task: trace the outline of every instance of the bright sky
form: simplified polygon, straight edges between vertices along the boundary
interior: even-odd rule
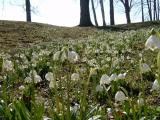
[[[63,26],[69,26],[69,27],[78,25],[79,24],[80,14],[80,8],[79,1],[81,0],[31,0],[31,3],[33,7],[37,8],[36,11],[38,11],[37,14],[32,14],[32,21],[35,22],[46,23],[54,25]],[[0,0],[1,4],[0,5],[0,19],[3,20],[10,20],[25,21],[26,19],[25,9],[24,8],[25,0],[4,0],[4,5],[2,4],[1,0]],[[126,23],[126,20],[125,15],[122,11],[122,9],[120,10],[118,6],[118,9],[115,9],[115,23],[117,24]],[[105,5],[105,11],[106,19],[106,23],[109,24],[109,9],[108,0],[107,0],[104,5]],[[96,7],[97,16],[99,25],[102,25],[101,12],[99,8],[99,5],[95,5]],[[133,14],[132,13],[131,17],[133,21],[133,22],[140,21],[140,16],[137,16],[135,19]],[[94,24],[92,10],[91,11],[91,18]]]

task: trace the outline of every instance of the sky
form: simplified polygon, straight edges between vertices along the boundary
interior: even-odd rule
[[[29,0],[31,1],[31,5],[35,8],[36,13],[32,13],[32,21],[35,22],[45,23],[60,26],[65,26],[70,27],[75,26],[79,24],[80,14],[80,5],[79,1],[81,0]],[[2,0],[0,0],[1,4],[0,5],[0,20],[8,20],[25,21],[26,19],[25,9],[24,3],[25,5],[25,0],[4,0],[4,4],[3,4]],[[115,5],[115,23],[118,24],[126,23],[126,20],[124,12],[120,3]],[[108,0],[106,0],[106,2],[104,4],[105,10],[105,14],[106,22],[109,26],[109,5]],[[98,25],[102,25],[102,19],[101,15],[100,6],[97,4],[95,4],[98,21]],[[136,18],[134,11],[131,15],[132,22],[135,22],[140,21],[140,15],[136,15]],[[92,9],[90,12],[91,14],[91,19],[94,24]]]

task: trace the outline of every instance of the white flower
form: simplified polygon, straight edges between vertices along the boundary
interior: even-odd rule
[[[24,90],[25,88],[22,84],[19,88],[19,90]]]
[[[51,81],[53,80],[53,73],[52,72],[48,72],[45,76],[46,80]]]
[[[92,117],[87,120],[100,120],[101,115],[96,115]]]
[[[97,85],[96,88],[96,92],[102,92],[103,90],[103,86],[99,85]]]
[[[79,57],[77,53],[73,51],[68,51],[68,59],[70,62],[74,62],[78,61],[78,59]]]
[[[61,51],[58,51],[54,54],[53,59],[53,60],[58,61],[60,58]]]
[[[147,49],[151,49],[153,51],[158,48],[159,50],[160,46],[160,41],[158,37],[156,35],[155,33],[155,35],[151,35],[147,40],[145,44],[145,48]]]
[[[12,61],[7,60],[3,60],[3,70],[9,71],[13,70],[13,65]]]
[[[122,91],[118,91],[115,95],[115,101],[120,101],[121,102],[127,99],[125,95]]]
[[[106,85],[110,84],[111,81],[110,80],[108,75],[104,74],[101,76],[100,83],[100,85],[108,84]]]
[[[49,87],[50,89],[54,88],[53,80],[51,80],[49,84]]]
[[[73,81],[77,81],[81,78],[80,77],[78,73],[73,73],[71,76],[71,80]]]
[[[144,63],[143,62],[141,69],[142,67],[142,73],[144,73],[150,71],[151,71],[151,70],[148,64]]]
[[[160,88],[160,84],[158,80],[157,79],[153,82],[151,91],[155,90],[159,90]]]
[[[31,77],[26,77],[24,81],[27,83],[31,83],[32,81]]]
[[[118,79],[125,79],[126,75],[126,73],[122,73],[124,74],[120,73],[117,78]]]
[[[143,106],[144,104],[144,99],[143,98],[139,98],[137,101],[137,103],[139,106]]]
[[[51,118],[44,116],[43,115],[43,120],[51,120]]]
[[[34,82],[37,83],[42,81],[41,77],[39,75],[35,75],[34,78]]]
[[[76,103],[75,104],[75,105],[71,107],[70,108],[70,112],[71,110],[74,114],[75,113],[80,109],[80,105]]]
[[[109,81],[116,80],[118,76],[116,75],[118,74],[112,74],[109,79],[111,80]]]

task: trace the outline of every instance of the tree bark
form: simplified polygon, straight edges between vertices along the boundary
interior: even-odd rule
[[[100,0],[101,11],[102,15],[103,26],[106,26],[105,17],[105,13],[104,9],[103,0]]]
[[[30,0],[25,0],[26,8],[26,18],[27,22],[31,22],[31,9]]]
[[[114,4],[113,0],[110,0],[110,24],[113,25],[115,24],[114,17]]]
[[[92,7],[94,20],[95,21],[95,25],[98,26],[97,18],[95,9],[94,5],[94,1],[92,0],[91,1]]]
[[[127,22],[128,23],[126,24],[131,23],[130,15],[130,11],[129,0],[125,0],[125,10]]]
[[[144,4],[143,0],[141,0],[141,8],[142,18],[142,22],[144,22]]]
[[[160,9],[159,4],[159,0],[157,0],[157,20],[159,20]]]
[[[83,27],[87,26],[85,27],[89,26],[93,26],[93,25],[90,18],[89,5],[89,0],[80,0],[80,22],[79,26]]]
[[[147,0],[148,12],[150,19],[151,22],[152,20],[152,14],[151,5],[151,1]]]
[[[153,3],[153,11],[154,15],[153,13],[153,19],[154,21],[157,20],[157,11],[156,0],[154,0]]]

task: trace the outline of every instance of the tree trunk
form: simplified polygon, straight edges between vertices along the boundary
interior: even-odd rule
[[[113,0],[110,0],[110,24],[113,25],[115,24],[114,19],[114,5]]]
[[[156,4],[156,0],[154,0],[153,3],[153,10],[154,8],[153,13],[153,17],[154,21],[157,20],[157,15]]]
[[[31,9],[30,0],[25,0],[26,8],[26,18],[27,22],[31,22]]]
[[[157,20],[159,20],[160,9],[159,4],[159,0],[157,0]]]
[[[94,1],[92,0],[91,1],[93,13],[95,24],[97,26],[98,26],[97,17],[96,18],[96,13],[94,5]]]
[[[127,22],[128,23],[126,24],[131,23],[130,15],[130,11],[129,2],[128,0],[125,0],[125,10]]]
[[[103,26],[106,26],[105,17],[105,13],[104,9],[103,0],[100,0],[101,12],[102,14]]]
[[[90,18],[89,5],[89,0],[80,0],[80,22],[79,26],[83,27],[88,26],[93,26],[93,25]]]
[[[151,2],[148,0],[147,1],[148,11],[150,19],[151,22],[152,20],[152,13],[151,6]]]
[[[143,0],[141,0],[141,8],[142,18],[142,22],[144,22],[144,4]]]

